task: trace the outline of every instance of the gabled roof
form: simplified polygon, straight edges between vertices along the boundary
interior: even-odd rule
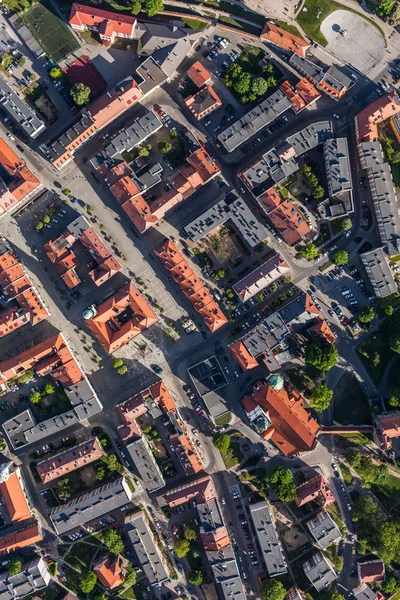
[[[288,244],[291,245],[300,241],[310,232],[310,228],[299,212],[290,200],[284,200],[280,205],[271,211],[268,215],[273,224]]]
[[[133,28],[137,21],[136,17],[124,14],[99,9],[92,6],[88,6],[74,3],[71,9],[69,24],[73,26],[96,27],[99,32],[110,37],[113,33],[125,35],[131,35]]]
[[[321,318],[317,317],[317,323],[311,326],[308,330],[309,334],[314,338],[316,337],[321,339],[331,344],[335,344],[337,340],[332,330],[325,320]]]
[[[92,438],[81,444],[69,449],[63,453],[60,453],[40,462],[36,465],[36,469],[43,483],[47,483],[95,461],[100,459],[104,454],[103,448],[97,438]]]
[[[109,589],[113,589],[123,584],[125,579],[123,573],[123,560],[121,556],[115,556],[110,554],[103,557],[98,560],[93,567],[94,572],[103,585]]]
[[[358,575],[361,583],[365,583],[383,581],[385,578],[385,567],[384,563],[380,560],[373,560],[362,563],[358,563]]]
[[[295,502],[299,507],[315,499],[322,507],[331,504],[336,501],[335,500],[334,496],[321,475],[316,475],[308,480],[297,488]]]
[[[267,22],[262,32],[261,37],[266,40],[280,47],[285,50],[296,53],[304,57],[308,48],[310,48],[311,44],[305,41],[300,37],[286,31],[274,25],[270,22]]]
[[[8,534],[6,529],[2,536],[0,532],[0,555],[7,554],[15,550],[30,546],[31,548],[37,543],[43,540],[40,527],[39,527],[38,523],[36,523]]]
[[[215,162],[205,150],[204,148],[199,148],[187,157],[187,162],[194,167],[201,177],[203,182],[205,183],[217,174],[221,172]]]
[[[39,181],[2,138],[0,138],[0,166],[4,171],[3,175],[0,171],[0,215],[4,214],[13,208],[20,202],[41,185]]]
[[[31,512],[28,505],[27,500],[20,481],[17,470],[15,471],[4,481],[0,483],[0,494],[4,501],[9,516],[12,521],[23,522],[31,517]]]
[[[186,74],[193,82],[198,88],[200,88],[208,83],[211,79],[211,73],[209,73],[201,63],[200,61],[196,61],[188,70]]]
[[[367,106],[355,116],[356,131],[359,142],[373,142],[378,140],[378,124],[386,120],[400,112],[400,97],[398,92],[394,91],[379,98]]]

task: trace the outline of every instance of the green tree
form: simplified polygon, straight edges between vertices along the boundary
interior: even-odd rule
[[[67,501],[70,497],[71,495],[71,491],[69,479],[66,477],[60,480],[59,479],[58,485],[59,489],[58,490],[58,495],[59,499],[63,501]]]
[[[195,558],[199,558],[201,554],[199,549],[197,548],[193,548],[192,552],[192,556]]]
[[[124,364],[122,359],[121,358],[117,358],[113,360],[113,367],[116,369],[120,367]]]
[[[313,408],[318,412],[322,412],[327,409],[330,405],[333,395],[333,391],[324,384],[321,384],[320,386],[314,389],[310,396],[310,403]]]
[[[382,19],[386,19],[389,17],[393,10],[395,6],[395,0],[380,0],[380,1],[376,8],[376,12]]]
[[[395,7],[391,15],[390,16],[390,24],[394,27],[398,26],[400,23],[400,3],[398,2]]]
[[[7,445],[4,438],[0,436],[0,452],[3,452],[7,447]]]
[[[138,150],[138,156],[141,157],[145,157],[149,156],[149,151],[144,147],[139,147]]]
[[[39,230],[43,229],[44,225],[42,221],[37,221],[35,225],[36,230],[41,231]]]
[[[397,352],[395,353],[400,353],[400,318],[398,315],[394,314],[390,320],[389,335],[389,345],[392,351]]]
[[[189,540],[190,541],[195,541],[197,538],[197,533],[195,529],[192,525],[186,524],[185,523],[183,531],[185,539]]]
[[[395,577],[394,576],[390,576],[381,584],[381,588],[384,593],[388,594],[392,594],[399,589],[400,585],[400,584],[399,580]]]
[[[63,73],[60,67],[57,66],[53,66],[55,67],[52,67],[49,73],[50,77],[55,80],[60,79],[63,77]]]
[[[235,80],[233,84],[233,88],[236,93],[240,95],[246,94],[250,89],[251,81],[251,75],[248,73],[244,72]]]
[[[34,404],[38,404],[40,401],[42,397],[40,392],[36,391],[34,392],[32,392],[29,397],[30,401]]]
[[[340,224],[343,231],[349,231],[352,227],[352,222],[350,218],[348,217],[346,217],[342,219]]]
[[[97,580],[96,576],[93,571],[87,571],[81,575],[79,579],[79,587],[83,593],[90,593],[94,588],[96,586]]]
[[[271,63],[269,63],[263,67],[263,73],[267,75],[273,75],[275,71],[275,68],[273,64]]]
[[[178,137],[178,133],[176,129],[172,129],[171,131],[170,129],[169,136],[172,140],[173,139]]]
[[[339,266],[348,264],[349,254],[347,250],[340,250],[336,252],[335,252],[332,257],[332,261],[337,265]]]
[[[164,154],[168,154],[172,149],[172,145],[170,142],[164,141],[162,141],[158,143],[158,147],[160,151]]]
[[[105,545],[109,550],[113,554],[117,555],[121,554],[124,548],[124,543],[121,536],[120,536],[115,529],[110,528],[104,532],[102,540]]]
[[[49,215],[44,215],[43,220],[44,223],[46,224],[50,223],[51,219]]]
[[[26,373],[27,372],[25,372],[17,378],[18,383],[23,384],[24,384],[28,381],[28,377]]]
[[[290,469],[282,467],[275,467],[267,472],[264,480],[267,485],[271,485],[276,496],[281,500],[285,502],[290,502],[294,500],[296,496],[296,487],[293,480],[293,475]]]
[[[321,199],[325,196],[325,192],[322,186],[320,185],[316,185],[313,190],[313,192],[312,192],[315,199]]]
[[[100,481],[104,479],[106,475],[106,471],[104,467],[99,467],[96,473],[96,479]]]
[[[127,373],[128,369],[129,368],[125,365],[123,365],[117,369],[117,373],[120,375],[123,375]]]
[[[139,14],[142,9],[142,6],[140,0],[132,0],[131,11],[132,14],[135,15]]]
[[[180,558],[182,558],[186,556],[190,549],[190,541],[186,539],[181,539],[183,540],[180,540],[175,543],[173,548],[176,555]]]
[[[230,446],[230,437],[228,434],[221,432],[217,432],[213,437],[213,443],[214,445],[220,452],[225,453],[227,452]]]
[[[45,385],[45,390],[44,390],[46,395],[50,395],[55,393],[55,386],[53,384],[49,383]]]
[[[316,340],[310,344],[306,350],[305,355],[305,362],[322,371],[326,371],[335,366],[338,358],[338,352],[336,348],[333,344],[328,343],[318,340]]]
[[[268,88],[268,84],[266,80],[261,77],[257,77],[259,78],[254,79],[251,86],[252,91],[258,96],[262,96],[263,95],[267,92]]]
[[[137,577],[136,571],[135,571],[133,566],[132,563],[128,563],[126,570],[124,584],[126,586],[130,586],[135,585]],[[107,598],[104,600],[108,600]]]
[[[308,260],[312,260],[316,258],[319,254],[318,249],[313,243],[307,243],[301,250],[301,254],[304,258]]]
[[[202,571],[200,570],[190,571],[188,578],[188,580],[192,585],[196,585],[198,586],[202,584],[204,580],[204,575]]]
[[[369,323],[373,320],[375,316],[375,312],[372,306],[365,306],[361,308],[359,312],[358,317],[359,322],[365,324]]]
[[[77,83],[70,89],[70,95],[76,105],[81,106],[87,104],[89,101],[91,92],[90,88],[82,83]]]
[[[318,600],[345,600],[344,596],[343,596],[336,590],[332,590],[326,589],[324,590],[318,594],[317,599]]]
[[[8,571],[12,577],[18,574],[22,571],[23,563],[23,561],[19,558],[17,557],[10,560],[7,565]]]
[[[287,591],[282,583],[276,579],[266,579],[263,583],[260,590],[260,596],[262,600],[283,600],[286,595]]]
[[[243,70],[241,66],[235,62],[228,67],[228,68],[226,72],[226,77],[227,77],[232,80],[234,80],[238,78],[243,74]]]
[[[164,9],[163,1],[161,0],[141,0],[142,6],[145,11],[146,11],[147,15],[151,17],[155,16]]]
[[[122,465],[118,460],[117,456],[114,454],[111,454],[104,456],[101,458],[102,462],[106,465],[109,470],[109,471],[122,473],[124,469]]]
[[[390,396],[388,400],[388,403],[391,408],[396,408],[400,406],[400,388],[394,386],[390,386],[389,390]]]

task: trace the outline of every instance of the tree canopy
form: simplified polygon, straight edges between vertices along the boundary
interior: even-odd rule
[[[356,450],[351,450],[347,455],[347,460],[354,470],[358,472],[361,478],[364,487],[371,487],[372,484],[382,485],[386,482],[388,475],[388,469],[387,465],[382,465],[374,463],[366,456]]]
[[[293,480],[293,475],[290,469],[282,467],[275,467],[267,472],[265,476],[265,483],[272,486],[274,492],[279,499],[286,502],[289,502],[294,500],[296,496],[296,487]]]
[[[4,438],[0,436],[0,451],[4,451],[7,447],[7,446],[6,442]]]
[[[352,222],[350,218],[348,217],[346,217],[342,219],[340,224],[343,231],[349,231],[352,227]]]
[[[87,571],[81,575],[79,582],[79,586],[82,592],[86,593],[90,593],[94,588],[96,586],[97,580],[96,576],[93,571]]]
[[[316,258],[319,254],[318,249],[316,245],[312,243],[308,243],[303,247],[301,251],[301,255],[306,259],[308,260],[312,260]]]
[[[314,340],[307,348],[305,354],[305,362],[322,371],[326,371],[335,366],[338,358],[338,351],[334,345],[329,343],[318,340]]]
[[[10,574],[12,576],[19,574],[22,570],[23,565],[23,561],[19,558],[17,557],[12,559],[8,562],[8,563],[7,567]]]
[[[324,589],[326,590],[324,590],[318,594],[317,599],[320,600],[345,600],[344,596],[342,595],[336,590]]]
[[[365,306],[361,308],[359,312],[358,317],[359,322],[365,324],[369,323],[373,320],[375,316],[375,312],[372,306]]]
[[[55,66],[53,67],[52,67],[49,73],[49,74],[51,78],[56,80],[61,78],[63,77],[63,73],[60,67],[56,66]]]
[[[395,353],[400,353],[400,318],[398,315],[394,314],[390,320],[389,335],[389,345],[392,351],[397,352]]]
[[[348,263],[349,254],[347,250],[338,250],[340,251],[335,252],[332,257],[332,261],[338,266],[347,265]]]
[[[34,404],[38,404],[40,401],[42,397],[40,392],[36,391],[34,392],[32,392],[29,397],[30,401]]]
[[[87,104],[89,101],[91,92],[90,88],[82,83],[77,83],[71,88],[70,93],[71,97],[77,106],[81,106]]]
[[[124,544],[121,536],[113,529],[111,528],[104,532],[102,541],[105,545],[112,553],[116,555],[121,554],[124,548]]]
[[[328,408],[332,399],[333,395],[333,391],[324,384],[323,384],[313,390],[310,396],[310,403],[313,408],[318,412],[322,412]]]
[[[180,558],[182,558],[186,556],[190,549],[190,541],[186,539],[181,539],[183,540],[180,540],[175,543],[173,548],[176,555]]]
[[[213,443],[216,448],[221,452],[226,453],[230,446],[230,437],[228,434],[221,432],[217,432],[213,437]]]
[[[200,570],[190,571],[188,578],[188,581],[192,584],[197,586],[202,584],[204,580],[204,575],[202,571]]]
[[[275,579],[266,579],[263,583],[260,590],[260,596],[262,600],[283,600],[287,592],[283,584],[279,581]]]
[[[141,3],[143,8],[147,14],[148,16],[152,17],[156,15],[164,9],[163,1],[161,0],[141,0]]]
[[[197,539],[197,534],[196,530],[192,524],[185,524],[183,530],[185,539],[190,540],[188,541],[193,541]]]
[[[268,88],[268,84],[266,80],[261,77],[259,77],[253,80],[251,88],[252,90],[256,95],[263,95],[267,92]]]
[[[380,0],[379,4],[376,7],[376,12],[380,17],[384,19],[388,18],[391,14],[394,8],[396,3],[395,0]]]

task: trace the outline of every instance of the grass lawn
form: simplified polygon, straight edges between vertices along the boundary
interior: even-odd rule
[[[398,502],[395,512],[400,514],[400,478],[389,474],[386,481],[383,485],[372,485],[372,491],[387,509],[391,510],[394,505]]]
[[[81,594],[81,591],[79,585],[80,578],[80,574],[73,569],[68,566],[65,563],[62,567],[66,578],[64,584],[68,589],[76,594]]]
[[[88,568],[94,556],[98,550],[98,548],[89,545],[83,542],[79,542],[73,546],[72,550],[68,554],[66,559],[68,563],[77,568],[84,569]]]
[[[303,39],[301,33],[297,27],[293,25],[286,23],[286,22],[274,19],[274,24],[275,22],[276,26],[286,31]]]
[[[384,321],[380,329],[365,342],[358,346],[357,351],[368,372],[375,383],[379,383],[381,380],[387,365],[390,360],[394,355],[394,353],[390,348],[388,342],[388,332],[387,330],[388,324]],[[380,357],[380,363],[376,366],[373,365],[370,359],[376,353],[378,353]]]
[[[350,373],[345,373],[342,377],[335,389],[332,402],[333,410],[333,417],[335,422],[341,425],[347,425],[351,424],[358,425],[371,423],[371,413],[369,403],[356,378]]]
[[[332,0],[306,0],[302,10],[297,17],[298,22],[308,37],[316,41],[323,46],[327,46],[327,40],[320,30],[320,26],[326,17],[336,10],[347,10],[356,14],[363,18],[378,29],[385,40],[385,36],[381,28],[372,20],[363,16],[357,11],[348,8]],[[305,7],[307,11],[303,11]]]
[[[231,440],[231,445],[226,453],[221,453],[223,459],[225,464],[226,468],[229,469],[233,467],[239,463],[243,456],[242,452],[240,450],[240,444]]]
[[[327,223],[324,223],[320,225],[319,230],[319,234],[318,238],[314,242],[316,246],[320,246],[327,242],[330,238],[331,236],[329,226]]]
[[[232,413],[230,412],[228,412],[216,418],[215,421],[215,422],[217,426],[229,425],[232,417]]]
[[[331,221],[330,222],[332,233],[334,235],[338,234],[342,232],[343,234],[343,230],[341,224],[343,220],[343,218],[338,218]]]
[[[224,24],[232,27],[239,30],[244,30],[250,33],[257,35],[261,35],[262,27],[255,24],[251,25],[248,23],[243,23],[232,18],[224,16],[220,16],[218,21]]]
[[[353,477],[350,471],[345,465],[341,464],[340,466],[340,470],[344,481],[347,485],[351,485],[353,481]]]
[[[181,20],[190,28],[196,30],[202,30],[208,27],[208,23],[205,23],[199,20],[187,18],[182,18]]]
[[[346,531],[346,527],[341,516],[339,509],[336,503],[327,506],[326,510],[335,522],[339,529],[342,534],[343,535],[344,535]]]
[[[260,48],[249,45],[246,45],[244,50],[238,58],[236,62],[247,72],[249,72],[256,76],[262,74],[262,66],[260,66],[260,62],[265,55],[265,51]]]
[[[310,587],[310,583],[307,577],[304,572],[303,565],[306,561],[310,559],[315,553],[315,549],[313,548],[308,552],[307,552],[301,556],[297,559],[290,563],[290,567],[293,574],[294,579],[300,589],[305,590]]]

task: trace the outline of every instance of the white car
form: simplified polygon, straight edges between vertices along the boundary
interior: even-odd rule
[[[15,137],[10,133],[7,133],[7,136],[10,140],[15,141]]]

